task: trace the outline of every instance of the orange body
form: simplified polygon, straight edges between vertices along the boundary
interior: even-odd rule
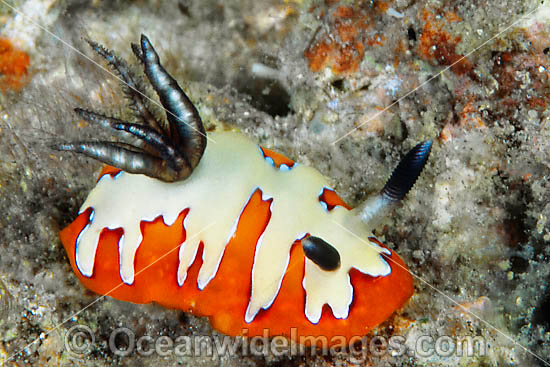
[[[8,89],[18,91],[28,83],[27,73],[30,63],[30,58],[28,54],[15,48],[10,40],[4,38],[0,38],[0,89],[4,92]]]
[[[144,238],[135,256],[135,279],[132,285],[124,284],[120,278],[118,242],[123,230],[103,230],[98,246],[93,273],[89,278],[81,274],[75,263],[75,244],[79,234],[88,222],[90,209],[80,214],[75,221],[61,232],[60,237],[69,257],[72,268],[82,283],[92,291],[121,300],[137,303],[155,302],[170,308],[181,309],[199,316],[208,316],[213,327],[224,334],[233,335],[263,336],[266,328],[269,336],[284,335],[302,344],[310,344],[312,339],[306,337],[324,337],[329,345],[342,344],[342,338],[348,341],[353,337],[361,337],[374,327],[385,320],[413,295],[413,282],[407,267],[396,253],[384,257],[393,270],[388,276],[372,277],[353,269],[350,273],[354,296],[347,319],[336,319],[327,305],[323,308],[322,316],[318,324],[311,323],[304,314],[306,296],[302,283],[304,272],[304,254],[298,241],[292,247],[288,268],[284,276],[280,290],[272,305],[266,310],[261,310],[251,323],[247,324],[244,318],[251,292],[251,277],[256,244],[270,218],[269,201],[263,201],[260,192],[256,191],[243,211],[234,236],[227,245],[216,276],[200,291],[197,285],[197,277],[202,261],[202,247],[209,244],[201,244],[194,262],[189,269],[183,286],[178,286],[177,275],[179,246],[186,236],[183,221],[189,210],[183,207],[178,218],[172,226],[166,226],[160,216],[151,222],[142,222],[141,229]],[[329,209],[338,205],[349,208],[334,192],[326,190],[322,196]],[[285,164],[292,166],[293,162],[288,158],[263,148],[263,152],[274,160],[276,165]],[[115,173],[119,170],[107,166],[101,174]]]

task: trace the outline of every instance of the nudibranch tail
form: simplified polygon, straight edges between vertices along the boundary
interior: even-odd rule
[[[114,118],[80,109],[74,109],[82,118],[100,125],[131,134],[139,140],[137,146],[119,142],[78,142],[53,145],[55,149],[80,153],[128,172],[141,174],[168,182],[181,181],[189,177],[200,161],[206,147],[206,136],[202,121],[195,107],[177,83],[161,65],[158,55],[146,36],[141,35],[141,50],[133,45],[134,54],[143,63],[146,76],[157,93],[166,112],[168,128],[158,122],[148,108],[143,98],[145,96],[140,81],[132,75],[125,61],[119,58],[103,47],[92,41],[88,41],[91,47],[116,70],[125,84],[125,90],[130,98],[139,117],[144,121],[145,125],[130,123]]]

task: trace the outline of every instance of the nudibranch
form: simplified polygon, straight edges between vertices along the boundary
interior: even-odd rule
[[[330,343],[354,336],[363,336],[404,304],[413,294],[412,277],[402,259],[373,236],[373,222],[394,203],[404,198],[422,171],[431,150],[431,141],[418,144],[401,161],[380,193],[353,210],[329,187],[329,183],[319,172],[254,143],[242,134],[233,132],[211,132],[207,136],[197,109],[160,63],[158,55],[147,38],[143,34],[139,45],[132,44],[132,49],[166,112],[166,122],[158,121],[148,107],[140,80],[131,73],[126,62],[94,42],[88,42],[122,78],[140,125],[80,109],[75,110],[82,119],[134,136],[133,144],[117,142],[75,142],[56,145],[55,149],[81,153],[107,164],[76,218],[60,235],[74,271],[84,286],[97,293],[136,303],[155,303],[208,317],[216,330],[229,335],[282,335],[304,344],[302,337],[325,336]]]

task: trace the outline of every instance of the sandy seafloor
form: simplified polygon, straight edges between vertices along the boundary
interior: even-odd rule
[[[275,0],[87,1],[23,0],[0,2],[0,35],[30,57],[30,67],[20,76],[7,76],[9,59],[1,56],[0,126],[0,359],[5,366],[148,366],[152,365],[237,366],[351,366],[550,366],[550,126],[549,91],[550,3],[546,1],[427,1],[401,0],[372,2]],[[80,121],[72,110],[81,107],[131,119],[118,82],[97,65],[106,66],[85,44],[84,37],[98,41],[134,63],[129,44],[137,41],[141,32],[149,35],[166,67],[182,84],[198,108],[208,129],[239,129],[258,142],[322,172],[346,201],[354,206],[381,188],[402,155],[421,140],[435,140],[429,164],[409,197],[376,230],[377,236],[402,256],[415,276],[415,294],[405,307],[366,337],[365,349],[374,336],[403,336],[407,348],[404,354],[389,350],[379,339],[375,353],[358,354],[346,351],[323,357],[309,353],[288,356],[269,353],[254,355],[244,347],[231,355],[177,353],[170,347],[167,353],[116,355],[109,346],[109,335],[120,326],[131,329],[138,338],[218,336],[206,319],[152,305],[136,305],[98,296],[86,290],[73,274],[57,233],[74,218],[102,166],[93,160],[52,151],[47,144],[55,141],[111,138],[110,133]],[[66,335],[76,324],[89,328],[95,336],[94,344],[79,353],[64,341],[82,341]],[[446,349],[445,343],[477,337],[485,346],[470,355]],[[422,337],[429,341],[419,353],[415,346]]]

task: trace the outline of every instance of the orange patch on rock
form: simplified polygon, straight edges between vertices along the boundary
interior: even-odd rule
[[[394,51],[394,57],[393,64],[394,68],[398,67],[400,63],[400,55],[404,55],[407,49],[407,48],[406,44],[404,40],[398,40],[396,44]]]
[[[462,96],[467,99],[467,101],[459,115],[458,123],[453,122],[449,119],[441,131],[439,137],[440,142],[446,142],[451,140],[455,137],[459,136],[462,132],[466,130],[481,129],[487,126],[481,117],[480,113],[475,103],[476,101],[474,96]]]
[[[422,18],[425,22],[419,41],[419,50],[421,57],[436,64],[450,66],[453,72],[460,75],[468,73],[473,69],[473,64],[467,59],[456,52],[456,46],[461,40],[460,36],[453,37],[443,29],[448,25],[443,19],[437,19],[434,14],[424,9]],[[443,18],[448,22],[456,22],[462,20],[453,11],[445,14]]]
[[[521,52],[517,51],[511,52],[502,52],[494,55],[494,62],[491,74],[498,83],[498,88],[495,88],[493,98],[497,101],[499,108],[493,110],[491,119],[495,121],[502,117],[513,121],[517,121],[517,114],[519,106],[525,106],[532,110],[537,111],[540,117],[548,107],[550,99],[550,78],[548,74],[548,65],[550,65],[550,54],[542,52],[538,53],[533,53],[531,49]],[[523,75],[528,77],[517,77]]]
[[[379,46],[383,45],[383,41],[387,40],[385,39],[387,38],[383,35],[377,35],[373,37],[372,37],[367,40],[367,45],[370,46]]]
[[[463,109],[460,115],[459,125],[464,128],[469,129],[478,128],[482,128],[486,126],[480,116],[478,109],[475,105],[474,97],[470,97]]]
[[[385,13],[389,8],[389,2],[380,1],[376,1],[378,2],[375,2],[375,6],[376,10],[380,13]]]
[[[8,89],[19,91],[27,82],[26,77],[30,61],[28,54],[22,51],[15,49],[9,40],[0,38],[0,89],[4,92]]]
[[[329,25],[329,32],[322,31],[322,34],[318,37],[318,41],[312,43],[303,54],[308,60],[310,69],[315,72],[321,71],[324,67],[330,67],[335,74],[347,74],[355,72],[358,68],[363,58],[365,50],[364,40],[362,35],[369,26],[370,18],[366,9],[340,5],[330,14]]]
[[[530,108],[535,109],[537,108],[544,109],[546,108],[547,103],[546,99],[539,97],[530,97],[528,98],[527,99],[527,104]]]

